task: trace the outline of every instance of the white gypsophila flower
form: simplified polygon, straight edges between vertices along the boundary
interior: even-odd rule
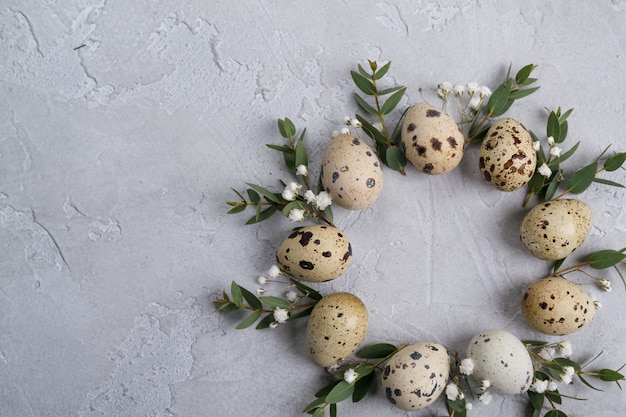
[[[529,389],[534,392],[538,393],[539,394],[543,394],[547,389],[549,381],[547,380],[541,380],[535,379],[533,383]]]
[[[541,349],[538,353],[539,356],[544,359],[548,361],[552,360],[555,354],[555,350],[553,347],[549,346]]]
[[[555,140],[553,136],[548,136],[550,137],[547,137],[548,144],[552,147],[553,145],[554,147],[555,141]]]
[[[600,301],[596,300],[593,301],[593,302],[596,309],[598,309],[602,308],[602,303]]]
[[[463,400],[465,397],[465,393],[464,395],[463,391],[460,391],[458,397],[458,399]]]
[[[351,121],[352,126],[354,126],[356,128],[360,128],[362,127],[362,123],[357,119],[356,118]]]
[[[575,373],[575,369],[570,366],[566,366],[562,368],[563,372],[560,376],[561,381],[566,384],[570,384],[572,382],[572,378]]]
[[[315,198],[317,208],[322,211],[326,209],[328,206],[332,204],[332,201],[330,195],[325,191],[321,191]]]
[[[307,176],[308,174],[308,170],[306,165],[301,165],[298,165],[296,169],[296,174],[302,176]]]
[[[462,85],[455,85],[453,89],[455,94],[459,97],[462,97],[464,93],[465,89],[466,88]]]
[[[270,279],[268,277],[264,276],[260,276],[257,278],[257,282],[261,285],[265,285],[269,283],[270,281]]]
[[[268,275],[272,278],[276,278],[282,275],[282,271],[280,269],[277,265],[272,265],[268,271]]]
[[[471,109],[476,111],[480,110],[482,102],[482,99],[478,96],[473,96],[468,103],[468,105]]]
[[[473,96],[476,91],[478,91],[479,87],[477,83],[475,82],[468,82],[466,86],[467,91],[470,96]]]
[[[270,324],[270,328],[274,329],[278,327],[279,325],[279,323],[275,321]]]
[[[552,156],[556,157],[560,157],[562,149],[556,146],[554,146],[550,148],[549,154]]]
[[[315,193],[311,190],[307,190],[304,194],[304,199],[306,200],[307,204],[312,204],[316,199]]]
[[[281,194],[282,198],[288,201],[293,201],[296,199],[297,195],[297,194],[290,189],[289,188],[285,188]]]
[[[552,175],[552,171],[551,170],[545,162],[538,168],[538,170],[539,174],[547,178],[548,178]]]
[[[343,120],[343,123],[348,126],[350,126],[352,122],[352,118],[349,116],[345,116]]]
[[[479,395],[478,398],[480,402],[486,405],[490,404],[493,398],[491,393],[488,391],[487,391],[482,394]]]
[[[350,134],[350,129],[348,128],[342,128],[340,132],[342,133],[340,134]]]
[[[444,98],[452,91],[453,87],[453,85],[449,82],[446,82],[438,84],[437,92],[439,96],[439,97]]]
[[[275,321],[280,324],[286,322],[289,317],[289,313],[288,310],[278,307],[276,307],[273,314]]]
[[[445,392],[448,399],[448,400],[453,401],[457,400],[459,396],[459,391],[457,386],[454,382],[450,382],[446,387],[446,388]]]
[[[558,388],[556,381],[550,380],[546,389],[546,391],[556,391]]]
[[[467,402],[465,405],[465,409],[468,410],[472,410],[473,408],[473,407],[472,403]]]
[[[534,141],[533,144],[533,149],[537,152],[539,152],[541,148],[541,144],[540,141]]]
[[[491,385],[490,381],[485,379],[480,381],[480,389],[483,391],[487,390]]]
[[[557,346],[561,353],[564,357],[568,357],[572,355],[572,347],[570,342],[566,341],[562,341],[557,344]]]
[[[286,188],[294,192],[294,193],[298,193],[299,191],[302,187],[302,185],[296,182],[292,181],[292,182],[287,183]]]
[[[492,93],[490,89],[486,86],[481,86],[479,89],[479,94],[481,99],[485,99],[487,97],[491,96]]]
[[[600,285],[602,290],[608,293],[612,291],[611,284],[611,283],[609,280],[605,279],[599,279],[598,282]]]
[[[258,295],[262,295],[265,294],[266,290],[262,288],[257,288],[256,292],[257,292]]]
[[[344,372],[344,380],[349,384],[351,384],[357,380],[358,374],[353,368],[350,368]]]
[[[474,361],[470,358],[466,358],[461,361],[459,368],[460,373],[466,375],[470,375],[473,373],[474,367]]]
[[[288,291],[285,295],[285,297],[289,302],[293,303],[297,301],[300,298],[296,292],[292,291]]]
[[[305,217],[304,216],[305,210],[301,209],[291,209],[288,218],[293,222],[299,222],[303,221]]]

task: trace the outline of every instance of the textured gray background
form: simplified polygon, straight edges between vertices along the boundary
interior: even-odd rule
[[[498,85],[508,67],[536,63],[542,89],[514,106],[510,114],[543,137],[546,108],[571,107],[569,147],[581,139],[581,148],[568,166],[581,166],[611,143],[624,150],[626,19],[625,0],[572,1],[479,1],[253,1],[3,0],[0,5],[0,272],[0,416],[295,416],[325,382],[324,373],[305,358],[302,323],[267,331],[233,330],[239,316],[218,316],[209,302],[234,279],[254,290],[257,276],[272,265],[275,248],[293,225],[277,217],[259,226],[243,226],[246,216],[227,216],[224,202],[234,198],[230,186],[243,190],[245,181],[277,187],[279,178],[288,179],[279,155],[263,146],[280,141],[274,120],[284,116],[307,128],[311,161],[319,161],[332,131],[340,128],[343,115],[355,113],[349,70],[368,59],[393,61],[391,77],[408,88],[408,104],[420,102],[419,87],[428,101],[436,102],[435,87],[441,81]],[[547,272],[550,265],[524,254],[517,237],[525,193],[500,194],[483,183],[477,171],[477,148],[470,146],[460,167],[446,176],[428,177],[409,169],[405,178],[387,169],[383,195],[373,207],[357,213],[334,208],[337,222],[353,242],[354,262],[344,277],[318,287],[323,292],[349,290],[362,298],[371,312],[367,342],[437,341],[461,353],[473,334],[487,328],[504,328],[523,338],[542,338],[525,324],[518,305],[521,289]],[[575,358],[583,361],[604,350],[598,366],[617,367],[626,362],[625,321],[626,293],[616,273],[608,273],[616,290],[607,295],[592,285],[584,287],[604,304],[590,328],[571,336]],[[593,230],[579,253],[626,246],[625,191],[594,186],[582,196],[595,213]],[[623,416],[626,400],[617,387],[607,385],[604,394],[572,386],[564,392],[590,399],[585,402],[567,401],[563,408],[572,415]],[[356,405],[340,405],[341,416],[404,416],[380,395]],[[497,396],[489,407],[476,404],[472,416],[524,415],[526,399]],[[417,415],[444,415],[442,401]],[[284,288],[276,284],[267,288],[279,295]],[[624,181],[624,171],[606,177]],[[571,275],[575,281],[591,283],[581,275]]]

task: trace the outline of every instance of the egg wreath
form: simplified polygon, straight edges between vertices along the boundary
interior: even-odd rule
[[[256,211],[246,224],[258,223],[280,213],[296,223],[309,218],[317,224],[296,228],[277,246],[276,263],[258,283],[288,282],[290,290],[281,297],[266,295],[261,287],[254,293],[234,282],[213,303],[219,312],[250,311],[235,328],[274,328],[286,322],[307,317],[306,345],[309,358],[328,371],[331,380],[302,411],[316,417],[337,415],[337,404],[345,400],[360,401],[379,384],[390,403],[404,410],[420,410],[433,404],[443,393],[449,417],[464,417],[472,407],[471,398],[489,404],[493,392],[505,395],[527,394],[533,417],[566,417],[559,407],[566,396],[560,389],[576,380],[593,389],[596,380],[618,383],[625,379],[620,369],[590,369],[572,360],[569,342],[523,341],[505,330],[488,329],[472,337],[464,356],[449,352],[446,347],[434,341],[399,345],[380,343],[360,348],[368,327],[368,312],[364,303],[355,295],[343,291],[324,295],[302,282],[325,282],[341,276],[352,261],[352,247],[346,235],[334,226],[331,203],[350,210],[364,209],[376,201],[383,187],[383,165],[403,174],[408,162],[423,173],[434,175],[450,172],[460,163],[466,145],[480,142],[479,169],[484,180],[499,191],[512,191],[527,187],[528,193],[524,207],[536,196],[541,202],[527,212],[519,229],[522,246],[535,257],[555,262],[550,274],[527,287],[520,302],[523,315],[531,328],[548,335],[566,335],[580,330],[590,323],[599,304],[565,275],[576,270],[593,279],[604,291],[610,291],[610,281],[590,275],[585,269],[600,270],[612,268],[624,279],[619,267],[626,263],[626,249],[597,251],[576,265],[562,267],[566,257],[581,245],[591,230],[592,212],[583,201],[563,196],[582,193],[593,183],[623,187],[597,174],[623,169],[626,152],[602,153],[597,159],[566,177],[561,164],[576,152],[578,144],[564,152],[559,146],[566,139],[570,110],[562,112],[560,108],[549,113],[546,129],[547,152],[533,132],[512,118],[502,118],[514,102],[535,92],[534,64],[525,66],[512,77],[509,69],[504,81],[493,91],[469,82],[466,87],[442,83],[436,89],[443,102],[441,109],[427,104],[414,104],[404,111],[392,132],[384,119],[398,106],[407,88],[402,86],[379,88],[391,65],[369,61],[369,70],[360,65],[350,74],[359,92],[354,95],[359,108],[379,121],[372,123],[360,115],[345,118],[346,129],[335,133],[323,156],[318,184],[310,184],[303,129],[299,136],[291,119],[278,119],[278,128],[287,145],[266,145],[281,153],[296,181],[282,182],[282,193],[249,182],[245,194],[234,190],[240,200],[228,202],[230,213],[241,213],[251,206]],[[459,124],[445,112],[448,101],[454,101],[460,116]],[[360,129],[375,142],[371,148],[357,133]]]

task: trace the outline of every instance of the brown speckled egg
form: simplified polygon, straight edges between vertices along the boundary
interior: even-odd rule
[[[383,173],[380,161],[375,151],[362,140],[349,134],[342,134],[333,138],[324,154],[322,162],[321,181],[324,188],[329,194],[333,203],[346,209],[355,210],[363,209],[374,203],[381,193],[383,184]]]
[[[479,155],[479,165],[480,171],[486,181],[493,187],[501,191],[514,191],[526,185],[532,177],[536,168],[537,158],[530,135],[521,123],[511,118],[506,118],[497,121],[491,126],[482,142]]]
[[[381,384],[388,400],[398,408],[409,411],[422,409],[434,403],[446,387],[450,371],[450,359],[446,348],[440,344],[427,342],[409,345],[394,355],[387,363],[382,371]]]
[[[277,261],[281,270],[301,280],[313,282],[321,282],[338,278],[349,266],[352,259],[352,251],[350,242],[344,234],[335,227],[323,225],[313,225],[296,229],[286,237],[277,249]]]
[[[407,158],[417,170],[433,175],[447,173],[456,167],[460,162],[463,156],[464,146],[464,138],[455,121],[449,116],[435,107],[425,104],[418,104],[411,107],[407,112],[403,123],[401,135],[401,144]]]
[[[592,212],[588,205],[579,200],[571,199],[561,199],[541,203],[530,210],[523,219],[520,231],[521,240],[525,249],[533,255],[543,260],[558,260],[566,257],[581,245],[591,230],[592,220]]]
[[[580,330],[591,322],[595,314],[595,306],[590,296],[578,285],[564,278],[551,276],[537,281],[530,285],[524,293],[522,303],[522,312],[529,325],[538,331],[551,335],[566,335]]]
[[[335,365],[355,351],[364,339],[368,326],[368,314],[366,306],[359,298],[352,294],[344,292],[338,292],[326,296],[316,303],[311,313],[307,324],[306,337],[307,350],[311,359],[320,366],[325,367]]]

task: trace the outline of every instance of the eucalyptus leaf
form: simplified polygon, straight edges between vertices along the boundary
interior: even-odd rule
[[[255,190],[251,189],[247,189],[247,192],[249,200],[254,203],[258,203],[260,200],[260,196]]]
[[[402,86],[393,86],[395,87],[391,87],[381,90],[378,92],[379,96],[390,94],[406,87]]]
[[[622,251],[612,250],[601,250],[603,251],[596,252],[590,255],[587,261],[590,267],[596,269],[605,269],[613,266],[619,263],[626,258],[626,254]]]
[[[624,188],[626,187],[622,184],[609,180],[601,178],[596,178],[598,177],[594,178],[593,182],[598,183],[605,185],[612,186],[620,188]]]
[[[262,204],[258,202],[257,207],[257,211],[256,215],[249,219],[246,223],[248,225],[261,222],[269,218],[277,212],[276,206],[272,205],[268,206],[266,209],[261,211]]]
[[[295,320],[304,317],[309,316],[313,310],[314,307],[309,307],[307,308],[302,310],[295,314],[291,314],[289,317],[289,320]]]
[[[367,95],[375,95],[377,91],[373,83],[367,78],[358,72],[355,71],[351,71],[351,76],[357,88]]]
[[[249,306],[255,309],[260,309],[262,308],[262,304],[258,297],[245,288],[240,286],[240,290],[243,297],[245,299]]]
[[[399,102],[402,98],[406,91],[406,87],[403,88],[392,94],[384,103],[381,108],[381,114],[386,115],[390,113],[397,106]]]
[[[367,359],[372,359],[383,358],[388,356],[392,354],[396,351],[397,347],[391,344],[385,343],[380,343],[378,344],[370,345],[356,352],[356,356],[360,358]]]
[[[241,322],[234,328],[237,329],[244,329],[251,326],[252,325],[259,319],[263,312],[262,310],[255,310],[250,314]]]
[[[553,176],[545,191],[545,192],[544,200],[546,201],[551,200],[554,196],[558,187],[559,184],[558,179],[558,174]]]
[[[560,125],[558,117],[555,112],[550,112],[547,123],[546,134],[549,137],[553,137],[556,143],[560,143],[560,131],[561,125]]]
[[[554,409],[549,411],[543,416],[546,417],[567,417],[567,415],[563,412],[559,410]]]
[[[522,340],[522,342],[524,345],[533,346],[539,347],[547,345],[548,343],[544,341],[528,340]],[[535,372],[535,375],[537,375],[537,372]]]
[[[403,169],[406,165],[407,161],[406,157],[402,150],[398,146],[392,145],[387,148],[385,154],[386,165],[390,168],[394,170],[399,171]]]
[[[216,301],[215,303],[214,301],[214,305],[217,309],[217,311],[224,312],[230,312],[238,310],[239,308],[235,305],[229,302],[220,302]]]
[[[280,119],[277,120],[277,121],[279,132],[284,138],[289,138],[287,131],[285,127],[285,123],[284,120]]]
[[[264,329],[269,328],[271,324],[275,321],[273,314],[274,313],[269,313],[257,324],[256,329]]]
[[[358,105],[365,111],[370,114],[375,116],[378,115],[378,111],[372,106],[363,98],[357,93],[354,93],[354,97]]]
[[[323,397],[319,397],[321,398],[317,398],[306,406],[302,411],[302,413],[306,413],[319,407],[325,403],[325,401]]]
[[[273,193],[265,188],[251,183],[246,183],[250,188],[264,196],[267,200],[277,203],[281,202],[279,198]]]
[[[602,390],[595,387],[591,384],[580,374],[578,374],[578,378],[582,381],[581,382],[590,388],[596,391],[602,391]]]
[[[280,308],[287,309],[291,310],[291,306],[290,303],[286,300],[278,297],[270,296],[261,296],[263,297],[259,297],[259,298],[262,303],[262,304],[271,309],[274,309],[278,307]]]
[[[607,171],[614,171],[622,167],[622,166],[626,160],[626,152],[622,152],[620,153],[616,153],[608,157],[604,163],[604,169]]]
[[[509,95],[509,99],[512,100],[517,100],[527,96],[537,91],[540,87],[532,87],[534,88],[530,88],[521,90],[517,89],[512,91]]]
[[[553,269],[554,272],[558,271],[558,268],[560,268],[566,259],[567,258],[562,258],[562,259],[555,261],[555,263]]]
[[[532,72],[536,67],[537,66],[533,64],[529,64],[520,69],[517,73],[515,78],[517,84],[521,84],[527,81],[529,77]]]
[[[371,124],[371,123],[361,116],[357,114],[355,118],[361,122],[363,131],[370,137],[378,143],[387,144],[387,140],[383,134]]]
[[[593,162],[575,172],[567,181],[566,186],[569,191],[573,194],[579,194],[583,192],[591,185],[596,174],[597,167],[597,163]]]
[[[358,402],[363,399],[366,395],[376,387],[377,378],[377,374],[375,372],[371,372],[364,376],[359,378],[355,384],[355,389],[352,395],[352,402]]]
[[[308,166],[308,159],[306,149],[305,147],[302,139],[298,139],[296,143],[295,158],[295,163],[296,167],[300,165]]]
[[[337,385],[333,387],[331,391],[326,395],[325,399],[327,403],[332,404],[340,402],[352,396],[355,389],[355,385],[347,383],[345,380],[341,380]]]
[[[288,217],[292,209],[299,209],[301,210],[306,208],[306,203],[300,200],[297,200],[290,202],[285,205],[282,210],[283,216]]]
[[[239,205],[231,208],[231,209],[227,211],[227,214],[236,214],[242,212],[246,209],[246,205]]]
[[[341,380],[336,380],[327,385],[315,393],[316,397],[324,399],[332,390],[333,388],[341,382]]]
[[[544,185],[545,181],[545,177],[540,174],[536,171],[533,176],[529,182],[528,183],[528,187],[531,193],[534,194],[538,194],[542,189]]]
[[[337,405],[335,404],[330,404],[329,409],[329,416],[332,417],[337,417]]]
[[[297,280],[293,278],[290,278],[290,280],[296,287],[297,288],[308,297],[318,301],[322,298],[322,296],[319,292]]]
[[[559,392],[558,394],[558,391],[546,391],[545,394],[546,398],[547,398],[554,403],[559,404],[563,403],[562,402],[561,396]]]
[[[391,61],[389,61],[381,67],[376,71],[374,72],[373,77],[376,80],[382,79],[385,76],[389,69],[391,64]]]
[[[312,417],[323,417],[324,413],[324,408],[318,408],[313,412]]]
[[[284,153],[292,153],[294,152],[293,148],[284,145],[266,144],[267,147],[274,150]]]
[[[236,306],[240,308],[242,307],[243,297],[242,293],[241,288],[235,281],[232,281],[231,286],[231,293],[232,301]]]
[[[609,369],[601,369],[599,372],[599,377],[602,381],[611,382],[620,381],[626,379],[623,377],[625,376],[620,373],[616,371]]]
[[[581,367],[578,363],[569,359],[560,357],[556,357],[558,358],[554,358],[552,362],[556,364],[561,367],[561,369],[564,367],[569,366],[575,369],[577,372],[580,371]]]
[[[495,115],[505,106],[509,98],[510,86],[504,83],[499,86],[496,89],[491,95],[487,104],[487,107],[490,114]]]
[[[292,137],[295,136],[296,132],[296,130],[295,126],[292,121],[288,118],[285,118],[284,120],[284,124],[285,130],[288,135],[288,137]]]

